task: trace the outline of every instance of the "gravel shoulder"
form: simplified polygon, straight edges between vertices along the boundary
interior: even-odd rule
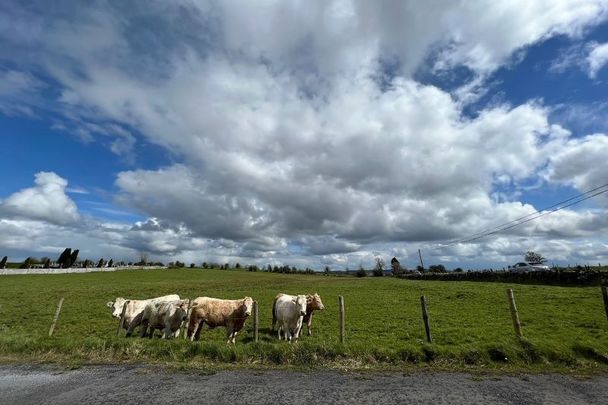
[[[562,375],[480,376],[463,373],[419,372],[406,375],[399,373],[344,373],[332,371],[256,371],[252,370],[222,371],[208,375],[191,372],[176,372],[153,366],[87,366],[72,371],[53,366],[29,365],[0,365],[0,403],[39,404],[68,404],[72,403],[105,404],[111,403],[132,404],[138,403],[157,404],[224,403],[239,404],[287,402],[291,404],[321,403],[352,404],[469,404],[473,403],[494,404],[598,404],[608,402],[608,377],[604,376],[582,379]]]

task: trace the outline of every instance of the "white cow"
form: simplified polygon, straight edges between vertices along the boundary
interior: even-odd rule
[[[302,325],[304,315],[306,314],[306,295],[300,295],[294,296],[285,294],[280,296],[276,299],[276,303],[274,307],[274,311],[278,322],[278,337],[280,341],[282,339],[281,334],[283,331],[283,337],[290,342],[293,340],[297,341]]]
[[[140,337],[145,337],[149,333],[149,338],[153,337],[155,329],[163,330],[162,338],[165,339],[171,337],[178,337],[181,325],[187,318],[188,305],[187,301],[177,300],[179,301],[159,302],[151,302],[146,305],[142,315]]]
[[[127,330],[127,337],[131,336],[135,328],[140,325],[143,312],[147,304],[151,302],[163,302],[180,300],[179,295],[174,294],[143,300],[132,300],[119,297],[113,302],[107,302],[107,307],[111,308],[113,316],[120,319],[123,309],[124,304],[128,301],[122,321],[121,326]]]

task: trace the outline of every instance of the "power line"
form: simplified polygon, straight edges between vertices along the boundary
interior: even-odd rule
[[[542,209],[533,213],[516,219],[486,230],[478,232],[463,238],[458,239],[440,247],[448,247],[456,244],[469,242],[510,229],[520,225],[550,214],[571,206],[604,193],[608,192],[608,189],[600,190],[608,186],[608,183],[590,190]],[[569,204],[564,204],[569,202]]]
[[[573,200],[578,199],[586,195],[603,188],[607,187],[608,183],[603,185],[587,191],[580,194],[547,207],[545,207],[533,213],[526,215],[496,226],[489,228],[483,230],[478,232],[456,240],[450,242],[449,245],[459,243],[462,241],[494,230],[528,218],[539,214],[540,212],[554,208]]]

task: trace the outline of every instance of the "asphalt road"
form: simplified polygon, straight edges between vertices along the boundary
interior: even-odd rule
[[[302,404],[333,403],[356,404],[547,404],[608,404],[608,377],[595,377],[589,380],[557,375],[491,376],[481,377],[463,373],[436,373],[418,372],[408,375],[397,373],[360,373],[272,371],[225,371],[205,376],[194,372],[170,372],[161,368],[145,366],[88,366],[72,371],[50,366],[0,366],[0,404],[133,404],[137,403],[156,404],[255,404],[276,403]]]

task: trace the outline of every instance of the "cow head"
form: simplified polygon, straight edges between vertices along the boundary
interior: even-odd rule
[[[113,317],[120,318],[120,317],[122,313],[123,306],[127,299],[120,297],[113,302],[111,301],[107,302],[107,307],[111,308],[113,313],[112,314]]]
[[[296,306],[296,308],[300,315],[302,316],[306,315],[306,310],[307,300],[305,295],[298,295],[292,300]]]
[[[307,307],[308,309],[317,310],[324,310],[324,306],[320,296],[316,293],[312,295],[307,295]]]
[[[252,312],[253,306],[253,299],[250,297],[245,297],[243,300],[243,304],[245,308],[245,316],[250,316]]]
[[[175,304],[176,308],[175,309],[175,313],[179,319],[181,319],[182,322],[186,320],[187,316],[188,308],[189,303],[185,300],[183,300],[176,303]]]

